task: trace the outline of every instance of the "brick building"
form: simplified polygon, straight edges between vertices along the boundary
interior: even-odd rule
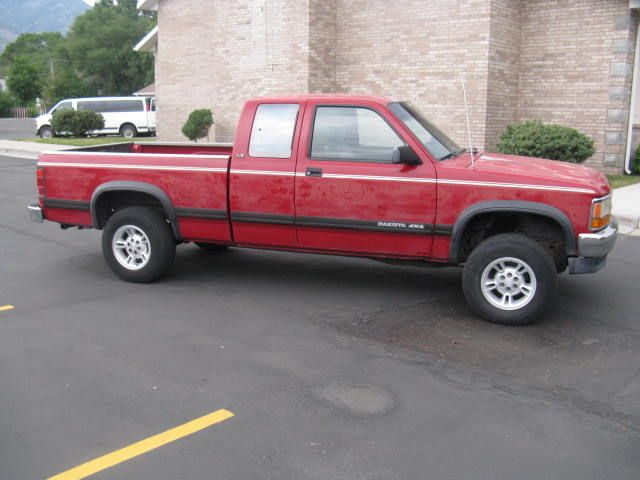
[[[507,123],[531,119],[573,126],[593,138],[598,151],[586,164],[612,172],[622,171],[631,148],[626,142],[636,117],[633,84],[639,0],[140,0],[139,8],[158,11],[158,26],[135,48],[155,51],[159,136],[164,140],[184,140],[179,129],[194,108],[211,108],[215,117],[215,141],[233,141],[235,124],[244,100],[252,96],[314,92],[369,93],[412,101],[462,144],[466,144],[464,105],[460,77],[465,75],[471,106],[473,144],[491,151]]]

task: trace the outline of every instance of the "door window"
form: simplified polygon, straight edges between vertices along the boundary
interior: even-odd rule
[[[299,108],[299,104],[263,104],[258,106],[253,124],[250,140],[249,153],[250,157],[275,158],[291,158],[293,138]]]
[[[379,114],[372,110],[359,107],[323,106],[316,109],[311,149],[311,157],[315,159],[391,163],[394,149],[405,144],[402,140]]]
[[[54,111],[65,110],[70,110],[74,107],[72,107],[72,102],[70,101],[64,101],[60,103],[49,113],[53,113]]]

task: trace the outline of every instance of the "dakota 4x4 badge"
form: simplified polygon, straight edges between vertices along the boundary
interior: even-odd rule
[[[412,223],[408,224],[403,222],[390,222],[378,221],[376,225],[379,227],[398,228],[402,228],[418,230],[425,230],[425,224],[420,224]]]

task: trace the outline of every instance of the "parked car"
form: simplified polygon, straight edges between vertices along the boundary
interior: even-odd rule
[[[156,133],[156,110],[155,99],[150,97],[132,97],[100,97],[65,99],[56,104],[48,113],[36,117],[36,134],[42,138],[51,138],[54,134],[51,125],[52,116],[55,111],[63,109],[84,110],[91,110],[101,114],[105,121],[104,129],[92,131],[91,135],[103,135],[116,134],[126,138],[132,138],[139,135]]]
[[[134,143],[42,153],[37,164],[38,203],[28,207],[34,220],[59,222],[62,227],[103,228],[102,247],[106,261],[116,275],[129,282],[151,282],[166,273],[174,261],[177,243],[192,242],[208,250],[231,246],[365,257],[398,264],[464,266],[462,286],[470,307],[481,316],[498,324],[526,324],[539,316],[555,297],[558,273],[568,268],[571,274],[595,272],[603,267],[617,237],[617,225],[611,214],[610,186],[603,174],[587,167],[561,162],[464,150],[427,120],[414,105],[375,97],[326,95],[308,95],[249,100],[239,118],[234,145]]]

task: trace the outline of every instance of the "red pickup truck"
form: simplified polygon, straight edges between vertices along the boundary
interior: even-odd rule
[[[462,285],[471,309],[487,320],[503,324],[527,324],[536,318],[554,300],[558,272],[587,273],[602,269],[617,237],[617,225],[611,214],[610,186],[603,174],[585,167],[560,162],[464,150],[423,116],[413,104],[368,96],[303,95],[248,100],[239,118],[234,145],[133,143],[42,153],[37,164],[38,203],[28,206],[33,220],[59,222],[63,228],[74,226],[102,229],[102,249],[107,262],[117,276],[131,282],[151,282],[166,273],[173,263],[177,244],[191,241],[208,250],[230,246],[367,257],[394,263],[464,265]]]

